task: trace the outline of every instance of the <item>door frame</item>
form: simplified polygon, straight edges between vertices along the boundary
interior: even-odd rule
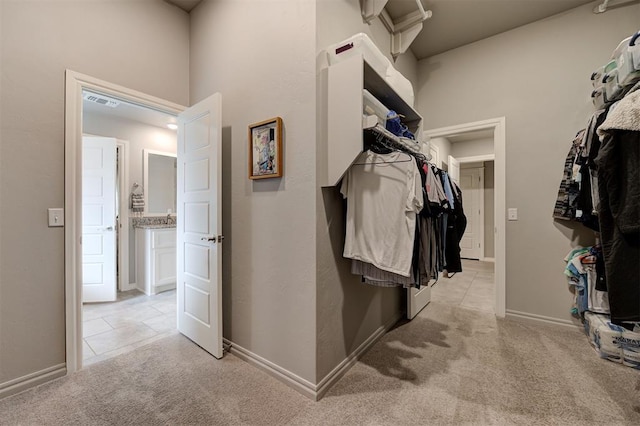
[[[485,246],[484,241],[485,233],[484,218],[485,214],[484,209],[484,175],[485,167],[475,167],[463,168],[462,164],[476,163],[471,161],[462,161],[458,160],[461,166],[460,170],[461,174],[463,169],[470,170],[479,170],[479,186],[480,194],[478,198],[479,217],[478,230],[479,252],[479,260],[483,261],[485,257]]]
[[[494,148],[494,192],[495,260],[496,299],[495,306],[495,315],[504,319],[506,312],[506,117],[498,117],[490,119],[423,131],[423,135],[427,138],[446,137],[465,132],[484,130],[493,130]],[[487,156],[478,156],[474,157],[464,157],[465,161],[472,158],[479,160]]]
[[[66,363],[67,374],[82,369],[82,251],[81,246],[82,224],[82,206],[80,201],[82,194],[82,110],[83,104],[82,93],[85,89],[178,116],[186,107],[169,101],[67,69],[65,73],[65,267],[65,299]]]
[[[119,270],[118,283],[118,289],[121,291],[128,291],[136,288],[135,283],[131,283],[129,277],[129,212],[128,203],[129,205],[129,197],[126,192],[129,187],[129,142],[125,140],[116,139],[116,146],[119,148],[117,152],[119,165],[118,174],[119,209],[118,216],[119,216],[118,243],[118,266]]]
[[[484,208],[484,187],[485,183],[484,174],[484,170],[481,176],[482,191],[481,204],[481,219],[482,223],[480,225],[481,253],[480,261],[490,261],[495,262],[495,258],[490,259],[485,257],[485,249],[484,240],[485,234],[484,217],[485,213]],[[460,164],[475,163],[490,161],[494,161],[494,183],[495,181],[495,137],[494,139],[494,153],[481,155],[461,157],[457,158]],[[494,191],[494,208],[495,206],[495,189]],[[496,222],[494,217],[494,228]],[[494,247],[496,244],[495,239],[494,241]],[[483,164],[483,171],[485,168]]]

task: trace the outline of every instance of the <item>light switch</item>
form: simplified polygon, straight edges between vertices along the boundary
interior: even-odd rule
[[[509,208],[508,211],[508,220],[511,221],[517,221],[518,219],[518,213],[517,208]]]
[[[48,223],[49,227],[59,227],[64,226],[64,208],[48,208]]]

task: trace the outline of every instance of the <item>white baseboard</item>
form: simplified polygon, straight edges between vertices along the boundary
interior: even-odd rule
[[[485,262],[490,262],[495,263],[495,258],[493,257],[484,257],[479,260]]]
[[[307,397],[315,401],[321,399],[331,386],[341,378],[364,354],[374,344],[394,325],[403,317],[404,313],[401,312],[386,324],[381,326],[350,355],[339,364],[316,385],[309,381],[246,349],[225,338],[224,343],[230,346],[229,352],[241,359],[258,368]]]
[[[511,310],[506,310],[506,318],[509,319],[527,320],[528,321],[541,322],[575,328],[580,328],[583,326],[577,322],[573,322],[570,320],[561,319],[523,312]]]
[[[339,364],[319,382],[316,388],[316,400],[321,399],[328,390],[351,368],[352,368],[363,355],[407,313],[404,312],[400,312],[387,323],[381,326],[367,339],[351,354]]]
[[[67,374],[66,364],[62,363],[12,380],[0,384],[0,399],[23,391],[49,381],[63,376]]]
[[[312,383],[301,377],[254,353],[225,338],[224,343],[230,346],[229,352],[234,355],[250,364],[255,366],[297,391],[311,399],[316,400],[316,386]]]

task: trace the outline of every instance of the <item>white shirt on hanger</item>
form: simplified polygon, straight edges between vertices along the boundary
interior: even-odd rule
[[[414,158],[408,154],[398,151],[387,154],[379,154],[366,150],[356,160],[344,176],[341,187],[341,193],[347,200],[347,218],[344,257],[358,260],[369,263],[380,269],[398,274],[406,277],[410,276],[416,224],[416,214],[422,209],[423,201],[421,178]]]

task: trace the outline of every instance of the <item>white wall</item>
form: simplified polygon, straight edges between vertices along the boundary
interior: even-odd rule
[[[224,337],[308,382],[315,383],[316,318],[315,183],[316,100],[315,95],[316,70],[315,39],[316,16],[314,3],[291,0],[276,1],[204,1],[191,14],[191,98],[195,103],[215,92],[222,93],[223,123],[223,231],[226,237],[223,247],[223,281]],[[284,178],[249,181],[247,125],[277,116],[282,117],[284,125]]]
[[[0,42],[1,69],[0,94],[0,114],[2,118],[0,154],[0,196],[2,200],[0,252],[0,388],[6,382],[65,362],[64,270],[64,228],[47,228],[47,208],[64,206],[64,73],[67,68],[181,104],[188,104],[188,15],[167,3],[151,0],[125,2],[114,0],[87,1],[28,1],[1,1]]]
[[[126,195],[130,194],[133,183],[143,184],[143,149],[149,149],[176,154],[177,136],[175,131],[168,130],[134,121],[84,112],[83,117],[83,129],[84,133],[98,136],[111,137],[127,141],[129,148],[129,156],[128,160],[129,170],[129,187],[125,189]],[[129,227],[129,283],[135,283],[136,279],[135,248],[135,231],[130,220]],[[128,209],[129,205],[123,207]]]
[[[502,116],[506,116],[506,205],[519,208],[519,221],[506,223],[506,307],[508,311],[521,312],[569,321],[572,296],[563,277],[564,257],[577,243],[590,244],[594,236],[582,226],[554,222],[551,217],[566,156],[575,133],[586,125],[587,119],[593,110],[589,96],[592,90],[589,78],[592,71],[606,63],[612,51],[621,40],[638,30],[640,19],[640,5],[617,8],[600,15],[592,14],[593,3],[419,62],[420,85],[418,92],[419,109],[426,122],[425,128],[436,128]]]

